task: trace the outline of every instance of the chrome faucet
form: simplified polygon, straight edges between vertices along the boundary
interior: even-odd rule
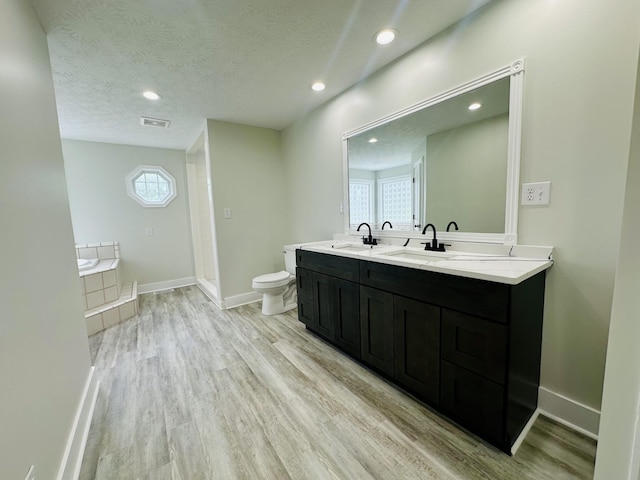
[[[363,225],[367,227],[369,232],[368,237],[363,236],[363,244],[366,245],[377,245],[377,239],[372,238],[371,228],[369,224],[363,222],[358,226],[357,231],[360,231],[360,229]]]
[[[436,233],[436,229],[433,224],[429,223],[424,228],[422,232],[423,235],[426,234],[426,230],[431,227],[433,231],[433,238],[431,242],[421,242],[421,244],[425,244],[425,250],[438,251],[445,251],[445,244],[438,244]]]
[[[391,229],[393,228],[392,224],[388,221],[386,221],[382,224],[382,228],[380,229],[384,230],[385,225],[388,224]]]
[[[454,226],[456,231],[460,230],[459,229],[457,223],[455,221],[451,221],[447,226],[446,231],[449,232],[449,230],[452,225]]]

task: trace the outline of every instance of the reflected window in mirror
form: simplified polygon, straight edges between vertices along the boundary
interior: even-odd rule
[[[412,178],[411,174],[378,179],[378,196],[380,206],[376,225],[380,225],[385,221],[389,221],[398,229],[402,230],[411,228],[413,215],[412,209],[413,205],[412,198]]]
[[[351,228],[355,229],[359,224],[370,222],[374,212],[374,196],[373,192],[374,184],[373,180],[364,178],[366,179],[351,178],[349,182],[349,199]]]

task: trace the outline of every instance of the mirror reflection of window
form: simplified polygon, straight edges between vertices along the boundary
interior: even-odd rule
[[[398,229],[409,229],[412,225],[412,210],[413,206],[412,195],[412,178],[410,174],[387,178],[378,179],[378,195],[380,207],[377,224],[381,224],[384,221],[389,221]]]
[[[373,181],[366,179],[351,179],[349,183],[349,203],[351,228],[357,228],[358,225],[364,222],[370,223],[373,216],[374,205],[373,196]]]

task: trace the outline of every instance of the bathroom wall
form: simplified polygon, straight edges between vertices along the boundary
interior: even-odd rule
[[[407,164],[401,166],[389,168],[387,169],[376,171],[376,179],[380,179],[398,176],[403,175],[412,174],[413,171],[412,164]]]
[[[450,221],[455,220],[461,229],[468,231],[493,233],[504,232],[506,186],[506,169],[508,126],[508,115],[501,115],[436,134],[427,137],[426,172],[426,218],[438,228],[444,230]]]
[[[284,259],[282,251],[285,241],[288,222],[285,200],[285,187],[280,147],[280,132],[269,129],[208,120],[207,130],[210,154],[215,225],[219,256],[220,282],[220,295],[228,305],[253,298],[252,279],[257,275],[276,272],[284,269]],[[231,209],[231,219],[224,219],[224,209]]]
[[[119,241],[124,281],[138,281],[139,291],[152,290],[155,284],[188,284],[194,281],[193,249],[191,239],[184,151],[70,140],[63,140],[62,143],[74,234],[76,243],[94,243],[106,241]],[[146,208],[128,196],[124,177],[141,164],[160,165],[175,177],[177,185],[177,196],[166,208]],[[148,227],[153,229],[152,237],[145,234]]]
[[[345,228],[339,206],[343,196],[341,134],[521,58],[526,56],[521,182],[552,180],[551,204],[547,207],[520,207],[519,244],[554,245],[556,263],[548,273],[542,361],[542,387],[593,408],[600,409],[608,330],[621,220],[639,42],[640,3],[626,0],[603,1],[599,0],[497,0],[478,12],[294,123],[282,133],[290,222],[289,242],[319,240]]]
[[[594,478],[598,480],[620,479],[629,480],[639,478],[640,464],[640,451],[637,447],[640,439],[640,376],[640,350],[637,345],[640,334],[640,324],[638,320],[640,309],[640,255],[637,242],[640,237],[640,62],[638,62],[638,74],[636,82],[634,116],[624,203],[623,223],[615,282],[607,356],[599,441]]]
[[[34,464],[37,479],[55,479],[78,406],[91,370],[89,352],[66,188],[55,101],[46,37],[29,3],[22,0],[8,0],[0,3],[0,157],[2,168],[0,178],[0,306],[0,476],[4,479],[24,479],[30,466]]]

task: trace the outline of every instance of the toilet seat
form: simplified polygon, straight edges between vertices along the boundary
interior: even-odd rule
[[[252,284],[253,288],[275,288],[283,286],[287,286],[294,277],[289,272],[285,271],[280,271],[280,272],[268,274],[261,275],[254,278]]]

